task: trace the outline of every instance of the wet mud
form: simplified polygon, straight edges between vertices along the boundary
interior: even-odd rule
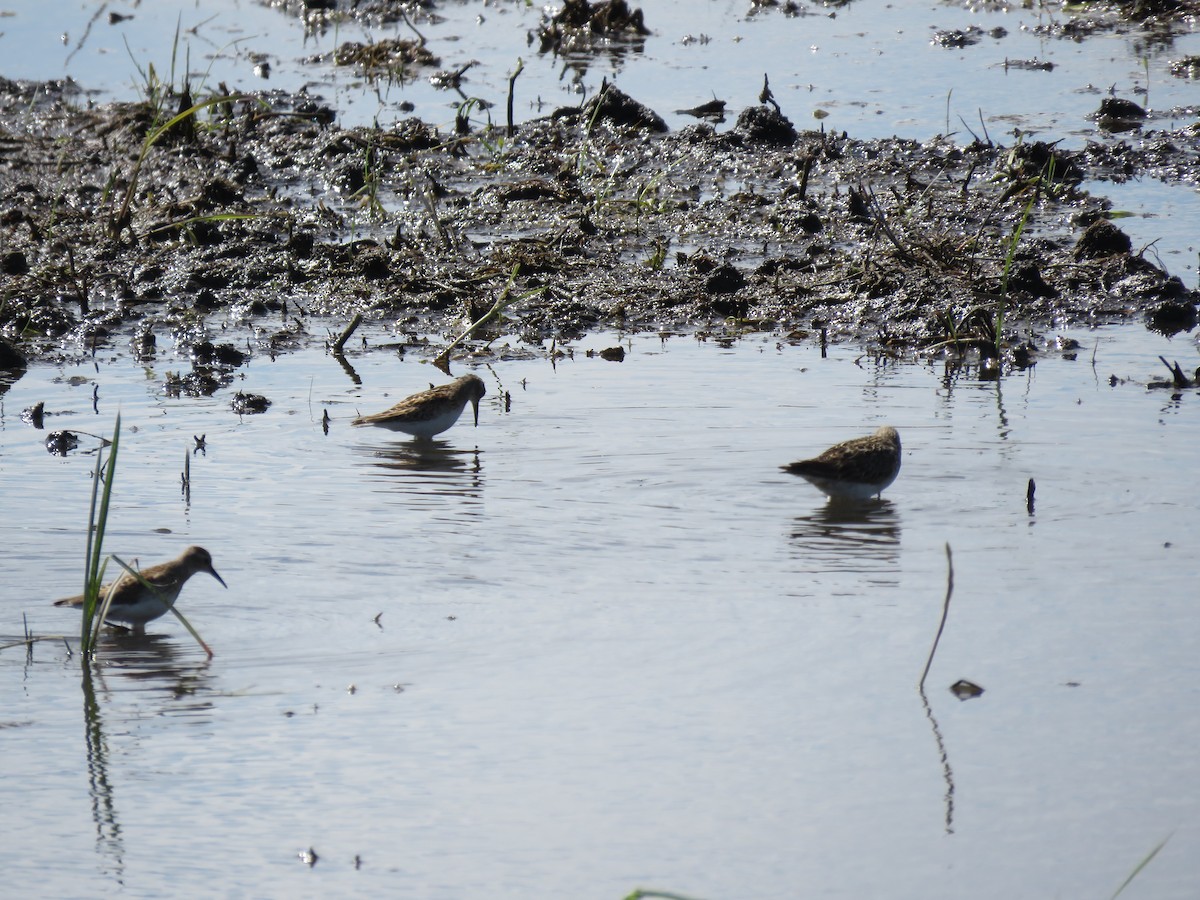
[[[533,121],[509,123],[503,109],[465,103],[451,131],[403,116],[374,128],[337,128],[335,111],[318,97],[222,90],[202,98],[161,86],[139,102],[94,106],[76,85],[0,83],[0,365],[121,343],[138,359],[153,360],[160,335],[192,348],[196,372],[169,375],[171,391],[211,393],[253,352],[277,353],[332,338],[312,317],[363,317],[386,325],[401,343],[423,333],[458,333],[510,290],[503,329],[536,346],[602,329],[702,331],[724,336],[767,330],[787,339],[852,340],[885,353],[973,354],[1022,367],[1056,342],[1042,333],[1069,325],[1138,320],[1167,333],[1194,328],[1198,295],[1155,263],[1110,220],[1111,203],[1080,188],[1080,183],[1145,176],[1193,183],[1199,170],[1197,127],[1168,132],[1136,120],[1129,135],[1072,153],[1047,143],[980,135],[969,141],[856,140],[852,135],[798,129],[777,105],[766,80],[760,97],[713,101],[693,125],[671,133],[660,115],[609,84],[579,107],[559,109]],[[571,4],[538,35],[544,49],[583,43],[611,25],[623,40],[641,40],[646,28],[637,10]],[[439,59],[419,42],[393,41],[384,47],[345,46],[337,62],[371,68],[403,54],[405,65],[437,66]],[[1110,105],[1107,115],[1137,116],[1129,107]]]

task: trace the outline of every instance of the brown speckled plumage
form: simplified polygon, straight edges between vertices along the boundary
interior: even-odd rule
[[[140,570],[141,577],[155,588],[150,588],[123,570],[121,576],[116,582],[106,621],[132,627],[134,631],[141,632],[145,624],[168,612],[175,602],[183,586],[192,575],[201,572],[209,573],[225,588],[225,583],[213,566],[211,555],[203,548],[191,545],[176,559]],[[84,600],[83,595],[56,600],[54,606],[81,608]],[[100,596],[101,605],[113,583],[101,587]]]
[[[815,458],[795,462],[781,468],[807,480],[832,498],[849,499],[865,499],[878,495],[896,479],[901,465],[901,442],[897,431],[892,426],[883,426],[870,436],[850,440],[834,445]]]
[[[479,402],[486,392],[484,382],[475,375],[465,375],[448,384],[434,387],[408,397],[384,412],[360,417],[352,421],[353,426],[371,425],[405,433],[420,438],[427,439],[448,429],[456,422],[468,402],[472,404],[477,427]]]

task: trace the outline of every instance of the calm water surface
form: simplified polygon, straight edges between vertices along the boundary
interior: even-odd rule
[[[1108,897],[1161,840],[1171,839],[1125,896],[1185,899],[1196,895],[1200,724],[1192,713],[1200,636],[1195,610],[1197,396],[1145,389],[1161,372],[1157,353],[1194,368],[1197,347],[1130,329],[1072,333],[1085,345],[1074,362],[1053,356],[997,385],[927,367],[752,336],[725,346],[692,338],[595,336],[552,365],[515,344],[483,362],[457,364],[488,382],[478,430],[464,420],[427,450],[347,423],[443,376],[431,367],[382,349],[351,356],[360,384],[318,350],[250,361],[238,383],[208,399],[166,399],[159,388],[165,370],[188,368],[167,349],[147,371],[111,354],[32,369],[0,399],[0,632],[74,635],[78,618],[47,603],[78,590],[92,455],[50,456],[19,411],[45,400],[48,426],[107,434],[119,409],[125,424],[107,549],[151,564],[195,542],[209,548],[229,589],[198,575],[180,605],[217,654],[210,663],[173,618],[153,622],[145,640],[110,638],[89,688],[61,641],[0,651],[0,744],[5,762],[0,852],[10,890],[59,896],[398,894],[431,898],[622,897],[638,886],[704,897],[846,897]],[[904,470],[881,504],[847,515],[777,466],[890,421],[905,439]],[[928,716],[916,688],[946,593],[946,542],[954,548],[955,589],[949,623],[930,676]],[[228,407],[234,389],[262,392],[275,402],[266,414],[239,418]],[[180,469],[200,433],[208,452],[191,456],[192,502],[180,498]],[[961,704],[946,688],[961,677],[985,686],[983,698]],[[620,342],[629,352],[622,364],[584,354]],[[1024,505],[1028,478],[1038,484],[1035,514]]]

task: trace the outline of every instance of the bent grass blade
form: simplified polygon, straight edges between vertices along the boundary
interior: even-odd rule
[[[197,631],[177,608],[175,604],[168,604],[166,600],[162,600],[164,612],[168,611],[175,615],[202,648],[210,659],[214,656],[213,652]],[[114,554],[111,558],[119,565],[132,577],[137,579],[141,584],[152,592],[155,596],[159,596],[158,589],[144,578],[141,573],[126,563]]]

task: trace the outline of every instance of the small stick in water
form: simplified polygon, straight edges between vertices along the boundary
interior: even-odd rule
[[[929,671],[947,620],[949,607],[953,589],[954,577],[951,548],[948,542],[946,548],[948,567],[947,588],[941,620],[924,670],[919,683],[919,690],[923,691],[925,681]]]

